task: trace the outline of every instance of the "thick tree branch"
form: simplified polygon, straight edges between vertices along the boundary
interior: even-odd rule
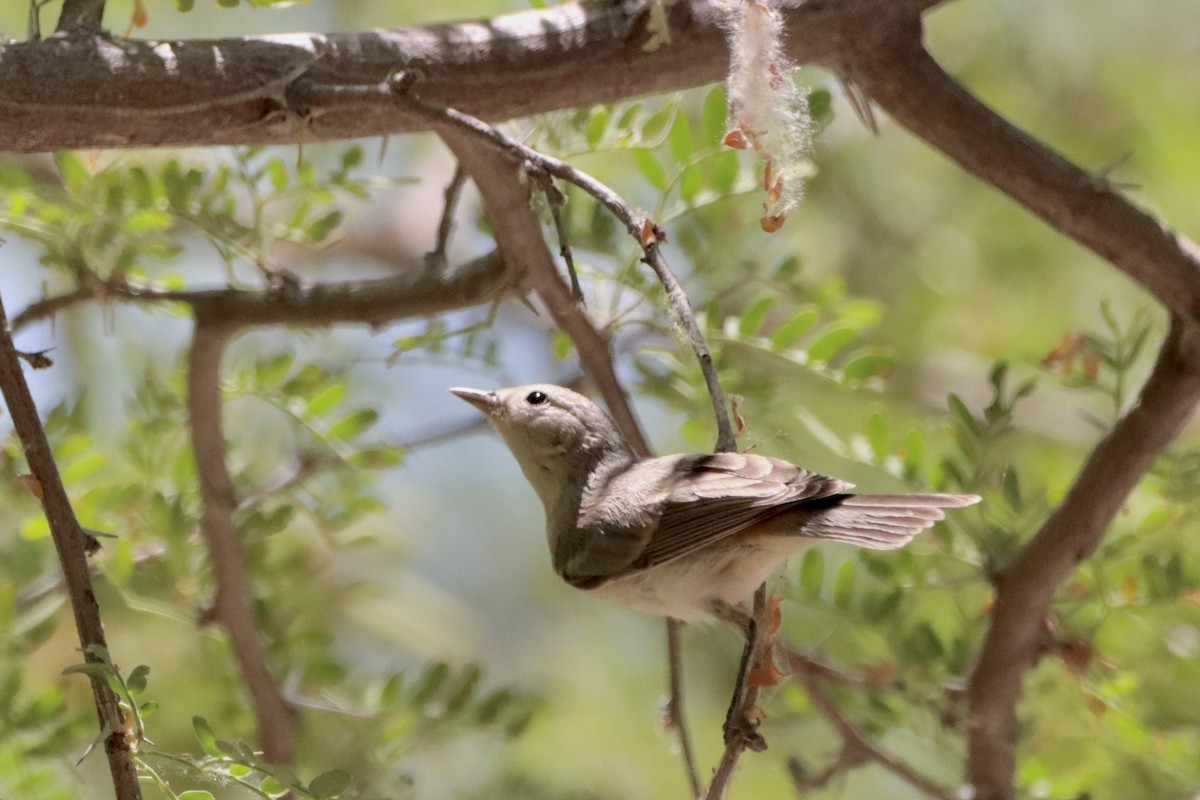
[[[993,619],[969,682],[969,744],[967,775],[978,800],[1010,800],[1014,797],[1013,776],[1015,771],[1018,730],[1017,709],[1024,673],[1035,663],[1040,649],[1042,625],[1057,589],[1074,567],[1094,550],[1139,480],[1192,416],[1200,398],[1200,327],[1174,319],[1153,371],[1142,390],[1137,403],[1096,446],[1061,505],[1001,577],[992,613]]]
[[[666,6],[672,42],[648,51],[647,9],[640,3],[572,3],[475,22],[432,25],[348,34],[307,33],[234,39],[164,42],[85,37],[0,44],[0,140],[10,152],[46,152],[58,149],[289,143],[382,135],[428,129],[428,120],[382,98],[351,108],[328,109],[290,105],[284,100],[285,88],[300,75],[326,85],[375,84],[400,67],[424,74],[424,96],[491,122],[697,86],[721,80],[727,69],[723,5],[715,0],[683,0]],[[935,0],[810,0],[786,6],[788,55],[799,64],[835,64],[864,27],[898,16],[911,16],[937,4]]]
[[[84,658],[87,662],[100,663],[104,660],[94,651],[97,647],[107,652],[107,642],[90,574],[87,553],[94,542],[79,525],[55,462],[13,342],[3,306],[0,302],[0,388],[36,484],[61,566]],[[99,719],[100,732],[118,800],[138,800],[141,794],[123,713],[117,696],[101,678],[92,678],[90,682]]]
[[[105,5],[105,0],[63,0],[63,5],[56,28],[57,33],[99,33],[102,28],[102,21]]]
[[[286,702],[272,675],[267,651],[257,628],[254,597],[243,549],[233,520],[238,501],[226,463],[226,447],[223,434],[220,366],[225,346],[236,332],[236,327],[225,323],[215,323],[198,314],[188,365],[187,405],[202,508],[200,528],[212,562],[216,589],[209,615],[225,630],[254,708],[260,743],[266,760],[276,763],[290,763],[293,755],[293,739],[297,722],[295,710]]]
[[[1059,231],[1106,259],[1152,292],[1172,312],[1186,319],[1200,319],[1200,246],[1164,228],[1159,222],[1133,205],[1102,177],[1088,174],[995,113],[946,74],[922,46],[919,20],[912,18],[872,29],[877,34],[859,39],[852,54],[847,54],[852,79],[896,120],[976,176],[996,186]]]
[[[274,288],[255,290],[231,289],[167,291],[121,283],[105,283],[66,292],[31,304],[14,319],[14,331],[69,307],[90,300],[144,303],[185,303],[209,320],[241,327],[271,325],[316,327],[344,323],[360,323],[377,326],[402,318],[425,316],[493,301],[516,283],[498,250],[449,269],[407,269],[397,275],[380,279],[304,285],[284,284]]]

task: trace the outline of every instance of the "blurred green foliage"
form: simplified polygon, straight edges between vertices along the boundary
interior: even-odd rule
[[[433,363],[494,382],[575,377],[571,341],[517,304],[411,322],[380,334],[385,352],[365,356],[334,333],[250,337],[230,354],[223,387],[230,466],[241,498],[236,520],[252,571],[257,616],[277,677],[304,717],[294,769],[264,763],[252,747],[253,721],[224,637],[197,622],[212,597],[213,577],[197,528],[200,510],[187,427],[180,345],[153,327],[182,308],[164,303],[151,319],[110,309],[104,285],[164,290],[336,279],[366,221],[440,205],[441,180],[419,144],[370,164],[362,144],[311,144],[303,151],[57,154],[51,163],[0,161],[0,227],[40,263],[23,278],[27,299],[96,288],[102,316],[75,308],[29,335],[78,375],[42,407],[56,456],[83,525],[112,535],[94,561],[113,654],[82,668],[44,519],[22,479],[24,460],[12,435],[0,455],[0,798],[107,797],[101,757],[80,758],[97,734],[84,679],[70,674],[92,669],[124,699],[149,797],[488,797],[571,798],[684,796],[683,772],[653,712],[663,677],[658,624],[569,593],[546,569],[538,511],[505,453],[486,463],[480,439],[446,445],[444,463],[398,436],[437,416],[448,380],[418,368]],[[819,546],[787,568],[784,636],[865,679],[834,691],[847,715],[889,749],[948,787],[960,780],[966,725],[963,682],[987,628],[994,580],[1060,500],[1089,447],[1133,400],[1163,329],[1162,317],[1132,284],[889,125],[877,139],[862,132],[828,76],[803,73],[821,129],[807,200],[777,236],[760,233],[759,182],[752,156],[720,147],[726,103],[719,87],[513,123],[530,143],[593,172],[667,226],[670,258],[700,315],[726,390],[736,396],[742,444],[874,487],[933,487],[985,496],[904,551],[882,554]],[[1025,684],[1019,782],[1022,797],[1193,798],[1200,776],[1200,562],[1200,443],[1193,428],[1154,466],[1101,546],[1061,589],[1046,623],[1050,645]],[[1051,5],[952,3],[930,17],[930,45],[953,73],[1012,118],[1090,169],[1142,186],[1133,195],[1177,226],[1191,224],[1200,170],[1189,103],[1199,59],[1176,22],[1195,10],[1179,0],[1146,11],[1129,3],[1100,15],[1081,0]],[[615,354],[662,449],[707,449],[715,436],[699,371],[664,309],[662,292],[612,218],[580,192],[567,186],[564,215],[592,317],[612,335]],[[765,703],[768,755],[747,758],[731,796],[787,796],[786,754],[820,768],[837,756],[837,744],[799,687],[785,683]],[[714,760],[737,647],[719,632],[689,634],[688,699],[703,769]],[[818,791],[820,797],[915,796],[881,769],[865,768]],[[175,3],[190,21],[232,34],[247,11]],[[119,373],[92,369],[95,340],[121,336]],[[362,7],[331,2],[312,25],[365,24]],[[478,244],[486,222],[463,214],[457,236]],[[148,36],[178,15],[164,4],[149,7]],[[6,264],[5,302],[22,291]],[[395,426],[392,406],[407,404],[409,425]],[[417,187],[389,176],[419,174]]]

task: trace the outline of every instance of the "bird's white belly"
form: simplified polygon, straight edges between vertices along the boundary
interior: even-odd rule
[[[607,582],[589,592],[634,610],[690,622],[713,622],[719,620],[713,610],[714,603],[736,605],[749,599],[758,586],[770,576],[786,557],[779,549],[757,543],[740,543],[705,549],[652,568]],[[790,541],[786,545],[787,555],[797,551],[796,541]]]

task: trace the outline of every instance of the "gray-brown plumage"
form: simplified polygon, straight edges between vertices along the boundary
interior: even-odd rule
[[[584,396],[562,387],[541,384],[488,391],[469,389],[450,390],[482,411],[504,439],[546,508],[547,535],[556,572],[572,585],[638,610],[686,620],[712,620],[715,607],[742,602],[787,558],[820,538],[881,550],[898,548],[943,517],[942,509],[972,505],[980,499],[973,495],[929,494],[852,494],[851,484],[802,469],[783,460],[752,454],[677,455],[643,459],[636,456],[606,414]]]

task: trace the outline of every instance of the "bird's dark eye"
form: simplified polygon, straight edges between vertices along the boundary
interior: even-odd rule
[[[532,405],[539,405],[544,403],[548,400],[548,396],[543,391],[534,391],[527,395],[526,402]]]

